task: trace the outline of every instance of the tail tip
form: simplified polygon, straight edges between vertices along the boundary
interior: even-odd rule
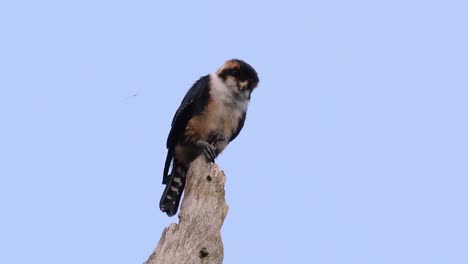
[[[174,216],[177,212],[177,210],[178,208],[173,205],[164,204],[160,204],[160,210],[164,213],[165,213],[170,217]]]

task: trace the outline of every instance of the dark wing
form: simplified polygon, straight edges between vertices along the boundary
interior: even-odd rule
[[[229,142],[233,141],[239,134],[243,127],[245,122],[246,116],[246,112],[244,112],[244,113],[240,120],[239,119],[239,124],[235,132],[234,132],[229,140]]]
[[[166,147],[167,145],[168,153],[166,159],[163,176],[163,184],[167,183],[169,168],[173,158],[174,153],[174,148],[178,140],[182,138],[184,134],[187,123],[194,116],[200,114],[207,103],[209,99],[209,90],[210,76],[206,75],[198,80],[189,90],[184,97],[180,105],[173,118],[170,131],[168,137]]]
[[[171,126],[172,126],[170,132],[168,136],[167,144],[167,148],[169,149],[174,147],[177,139],[178,139],[183,135],[186,126],[191,117],[200,114],[207,103],[209,98],[209,85],[210,79],[209,74],[199,79],[189,90],[183,99],[179,107],[174,116]]]

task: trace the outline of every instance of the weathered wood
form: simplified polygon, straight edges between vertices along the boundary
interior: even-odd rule
[[[145,263],[146,264],[222,264],[224,253],[220,230],[228,211],[228,207],[225,200],[225,176],[216,164],[207,164],[203,156],[201,156],[193,162],[188,172],[184,197],[181,206],[179,216],[179,224],[173,223],[164,229],[160,240],[156,248]]]

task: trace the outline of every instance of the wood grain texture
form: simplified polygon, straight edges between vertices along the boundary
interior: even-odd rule
[[[228,211],[228,207],[225,200],[225,176],[216,164],[207,164],[203,156],[199,156],[192,164],[188,172],[184,196],[180,210],[178,224],[174,223],[164,229],[160,240],[156,248],[145,263],[146,264],[222,264],[224,253],[220,231],[223,223]]]

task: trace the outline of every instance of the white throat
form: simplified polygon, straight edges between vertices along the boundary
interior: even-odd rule
[[[211,95],[215,101],[220,102],[226,107],[231,108],[245,112],[247,109],[249,98],[248,94],[242,92],[238,90],[236,83],[226,83],[216,74],[211,74],[211,85],[212,89],[210,90]]]

